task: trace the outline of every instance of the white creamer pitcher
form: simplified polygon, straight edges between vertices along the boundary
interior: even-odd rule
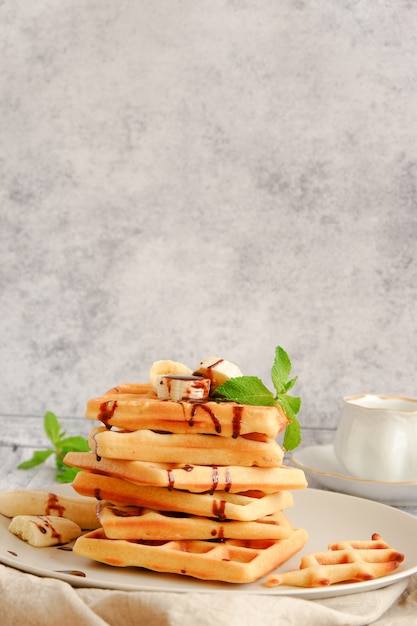
[[[343,412],[335,435],[334,446],[335,455],[349,475],[358,478],[392,482],[417,481],[417,400],[405,397],[363,394],[343,398]]]

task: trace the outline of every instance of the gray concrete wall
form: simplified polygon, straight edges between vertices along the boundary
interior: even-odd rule
[[[0,145],[1,415],[41,415],[47,408],[63,416],[82,416],[86,400],[121,382],[146,380],[152,361],[167,357],[193,365],[212,354],[237,362],[245,373],[259,375],[268,385],[275,346],[281,344],[291,356],[303,405],[300,418],[305,425],[335,426],[339,420],[342,395],[364,392],[416,395],[417,198],[417,4],[405,1],[296,1],[94,0],[90,2],[4,0],[0,6]]]

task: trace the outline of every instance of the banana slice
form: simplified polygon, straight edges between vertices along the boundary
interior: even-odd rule
[[[157,396],[161,399],[177,401],[186,400],[201,400],[208,398],[210,390],[210,380],[201,376],[169,375],[157,376]]]
[[[45,547],[65,544],[78,537],[82,534],[81,528],[71,520],[56,516],[31,516],[21,515],[13,518],[8,527],[8,530],[24,541],[35,547]]]
[[[211,392],[229,379],[239,377],[243,375],[239,367],[231,362],[218,357],[208,357],[199,363],[198,368],[194,371],[194,375],[202,375],[208,378],[211,382]]]
[[[20,489],[16,490],[10,490],[0,493],[0,514],[10,518],[22,515],[49,515],[61,517],[71,520],[83,529],[95,529],[100,525],[96,516],[96,508],[97,502],[95,498],[81,498],[77,495],[73,497],[55,494],[40,490],[31,490]]]
[[[150,369],[149,378],[150,376],[150,382],[154,390],[158,393],[159,381],[161,376],[166,375],[177,376],[175,375],[184,376],[188,376],[192,375],[192,370],[186,366],[181,363],[170,360],[161,360],[154,362]]]

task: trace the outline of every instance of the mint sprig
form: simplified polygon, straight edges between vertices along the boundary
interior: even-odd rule
[[[289,421],[285,431],[283,445],[286,451],[295,449],[301,442],[301,430],[297,415],[301,406],[301,399],[288,394],[289,390],[293,388],[298,378],[289,379],[291,371],[291,362],[289,356],[282,347],[278,346],[275,351],[275,357],[271,372],[272,382],[275,390],[275,394],[270,391],[258,377],[250,376],[243,376],[230,379],[215,389],[214,397],[218,399],[237,402],[241,404],[264,406],[280,405],[284,411]]]
[[[47,411],[44,416],[44,431],[53,447],[42,450],[38,450],[33,453],[32,458],[19,464],[17,469],[29,469],[37,466],[45,462],[50,456],[55,455],[55,462],[57,470],[56,477],[57,481],[64,483],[72,482],[79,469],[67,465],[62,461],[68,451],[74,451],[86,452],[90,450],[87,440],[80,436],[76,436],[66,437],[66,431],[63,429],[54,413]]]

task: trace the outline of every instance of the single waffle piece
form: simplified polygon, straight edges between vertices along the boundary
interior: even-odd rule
[[[119,459],[97,458],[93,452],[68,452],[64,459],[66,464],[85,470],[124,479],[137,484],[148,485],[197,492],[204,492],[223,491],[234,493],[250,490],[258,490],[264,493],[271,493],[283,489],[302,489],[306,487],[307,483],[304,472],[300,469],[284,466],[272,468],[231,466],[220,466],[167,463],[153,463],[145,461],[132,461]]]
[[[293,506],[293,497],[290,491],[285,490],[265,495],[257,493],[235,494],[220,492],[198,494],[177,490],[169,490],[165,488],[138,485],[121,479],[84,471],[80,471],[75,477],[72,485],[76,492],[83,496],[95,497],[99,500],[105,500],[116,504],[140,506],[156,510],[186,513],[200,516],[217,518],[222,520],[229,519],[244,521],[253,521],[282,509]]]
[[[246,435],[235,438],[220,437],[216,435],[192,434],[177,434],[161,433],[150,430],[124,431],[109,430],[104,426],[91,429],[89,436],[89,447],[99,457],[156,462],[197,464],[204,458],[204,465],[237,465],[248,466],[277,467],[282,464],[283,456],[283,450],[276,440],[256,435]]]
[[[284,585],[303,587],[320,587],[342,582],[350,582],[370,580],[384,576],[396,570],[400,564],[404,560],[404,556],[387,544],[378,534],[374,533],[370,541],[346,541],[330,544],[328,551],[309,554],[302,557],[300,569],[294,571],[278,573],[269,577],[265,584],[269,587]]]
[[[111,539],[132,539],[149,540],[216,539],[236,538],[241,539],[281,539],[289,537],[293,530],[292,526],[282,510],[253,521],[224,521],[181,513],[163,512],[136,506],[124,506],[116,505],[106,502],[100,502],[97,508],[98,518],[107,537]]]
[[[85,414],[88,419],[99,420],[108,427],[112,426],[129,430],[155,429],[180,434],[215,434],[226,437],[234,437],[254,432],[261,433],[270,438],[275,438],[288,425],[288,419],[280,406],[256,406],[244,405],[233,402],[197,401],[180,401],[160,400],[150,384],[125,383],[113,388],[100,397],[88,400]]]
[[[131,541],[120,539],[107,539],[103,529],[99,529],[77,538],[73,550],[77,555],[110,565],[120,567],[132,566],[160,572],[181,574],[204,580],[213,580],[234,583],[247,583],[255,581],[278,567],[304,546],[308,537],[307,532],[303,529],[294,529],[290,536],[284,539],[272,539],[252,540],[229,539],[213,541],[186,540],[176,541]]]

